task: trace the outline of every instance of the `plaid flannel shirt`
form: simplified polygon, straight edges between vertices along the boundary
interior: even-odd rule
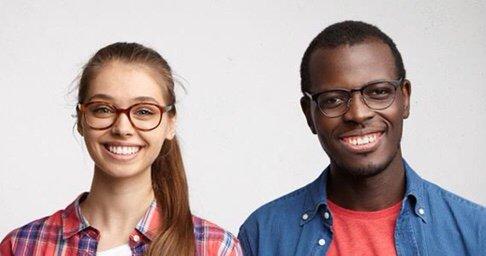
[[[0,244],[0,256],[40,256],[77,255],[81,256],[96,255],[97,246],[99,237],[99,232],[88,224],[87,220],[82,215],[80,209],[80,203],[88,193],[84,193],[65,209],[57,212],[50,216],[32,222],[9,233]],[[225,256],[243,256],[238,240],[232,234],[213,224],[203,219],[193,216],[196,251],[195,255],[202,256],[218,255]],[[140,256],[144,254],[151,242],[157,235],[157,231],[161,223],[161,214],[154,200],[144,215],[130,235],[128,244],[134,256]]]

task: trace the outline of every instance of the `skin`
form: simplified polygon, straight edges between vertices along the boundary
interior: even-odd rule
[[[139,131],[133,127],[126,115],[120,115],[113,126],[105,130],[92,130],[82,119],[77,129],[83,137],[88,151],[95,164],[94,175],[89,195],[81,204],[81,208],[83,215],[93,227],[100,231],[98,251],[106,250],[127,243],[129,236],[154,198],[153,190],[151,184],[151,166],[161,150],[164,140],[173,138],[175,133],[175,117],[170,117],[166,112],[163,116],[161,123],[156,129],[149,131]],[[131,64],[115,61],[104,65],[95,78],[91,81],[87,94],[87,101],[101,100],[111,103],[120,108],[126,108],[141,101],[154,103],[164,106],[168,105],[164,93],[166,88],[154,71],[144,65]],[[118,145],[138,145],[142,147],[133,159],[118,159],[109,153],[105,147],[106,143]]]
[[[301,105],[311,131],[318,136],[322,147],[329,157],[331,162],[331,170],[327,186],[329,199],[339,205],[352,210],[369,211],[380,210],[400,201],[403,197],[405,185],[405,179],[400,142],[402,135],[403,120],[409,116],[409,111],[411,88],[409,80],[405,80],[402,87],[397,90],[395,100],[391,106],[383,110],[372,110],[364,104],[359,93],[353,93],[349,109],[343,116],[332,118],[326,117],[320,112],[315,103],[304,96],[301,101]],[[311,56],[309,65],[310,77],[310,85],[308,90],[311,94],[334,89],[343,89],[347,90],[356,89],[371,81],[382,79],[393,80],[398,79],[393,57],[390,48],[383,42],[373,39],[368,39],[352,46],[344,45],[334,48],[317,49]],[[367,134],[371,132],[380,132],[380,137],[374,147],[361,153],[350,149],[342,139],[346,137]]]

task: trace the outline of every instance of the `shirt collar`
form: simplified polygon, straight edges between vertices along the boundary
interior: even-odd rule
[[[308,192],[305,199],[304,206],[304,212],[302,218],[301,225],[311,221],[318,211],[319,208],[323,205],[327,206],[327,187],[326,189],[328,176],[330,169],[329,165],[321,174],[317,179],[310,184],[309,183]]]
[[[421,221],[427,222],[429,210],[426,206],[425,194],[424,187],[424,181],[409,165],[404,159],[403,161],[406,178],[406,182],[405,195],[404,199],[402,203],[402,208],[407,201],[410,201],[410,204],[413,208],[414,214],[423,220]]]
[[[304,212],[302,213],[303,219],[302,217],[301,225],[305,224],[311,220],[317,214],[320,207],[323,206],[327,209],[327,181],[330,170],[330,166],[328,166],[315,181],[309,184],[308,191],[304,204]],[[409,165],[403,158],[403,163],[405,171],[406,181],[405,196],[401,207],[409,200],[414,210],[415,214],[425,222],[427,221],[427,216],[428,212],[425,207],[424,192],[423,184],[424,182],[413,169]]]
[[[67,239],[84,230],[90,228],[88,221],[84,217],[81,212],[80,204],[86,197],[90,193],[84,192],[76,198],[76,200],[66,207],[61,216],[62,222],[63,238]],[[137,231],[151,241],[156,237],[160,229],[161,221],[161,212],[157,205],[156,200],[154,200],[149,206],[144,216],[138,223],[135,228]]]
[[[81,212],[80,203],[85,199],[88,194],[86,191],[76,198],[76,200],[66,207],[63,212],[61,216],[62,220],[62,224],[63,238],[67,239],[89,227],[87,220],[82,216]]]
[[[155,239],[159,232],[161,225],[162,214],[160,209],[157,205],[156,200],[153,200],[149,207],[148,208],[143,218],[137,224],[135,229],[137,230],[148,239],[151,241]]]

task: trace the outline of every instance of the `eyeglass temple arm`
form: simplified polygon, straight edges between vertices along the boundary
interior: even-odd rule
[[[315,100],[314,97],[315,96],[305,91],[303,91],[304,96],[305,96],[311,99],[311,100]]]
[[[169,112],[170,111],[174,108],[174,104],[166,106],[162,109],[164,109],[164,112]]]

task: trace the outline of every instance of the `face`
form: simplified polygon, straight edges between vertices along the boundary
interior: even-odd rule
[[[85,141],[89,153],[95,163],[97,169],[112,177],[120,178],[134,176],[149,171],[160,151],[165,140],[174,138],[174,118],[164,112],[160,125],[152,131],[140,131],[134,128],[125,114],[120,114],[113,126],[104,130],[95,130],[90,128],[82,118],[78,128]],[[105,101],[119,108],[127,108],[136,103],[154,103],[164,107],[168,105],[165,95],[164,84],[150,68],[145,66],[120,62],[112,62],[104,65],[89,85],[85,102],[100,101]]]
[[[348,111],[341,116],[330,118],[323,115],[319,110],[315,103],[306,97],[301,99],[301,104],[312,132],[318,135],[319,141],[331,160],[331,167],[354,176],[372,176],[386,169],[394,160],[401,161],[400,143],[402,132],[403,120],[409,116],[410,82],[405,80],[402,86],[397,89],[394,101],[390,107],[382,110],[373,110],[365,105],[359,92],[353,93]],[[387,45],[377,40],[367,40],[361,43],[351,46],[345,45],[335,48],[319,49],[312,54],[309,62],[310,82],[309,93],[313,94],[325,91],[339,89],[349,90],[358,89],[366,83],[381,79],[392,80],[397,80],[393,55]]]

